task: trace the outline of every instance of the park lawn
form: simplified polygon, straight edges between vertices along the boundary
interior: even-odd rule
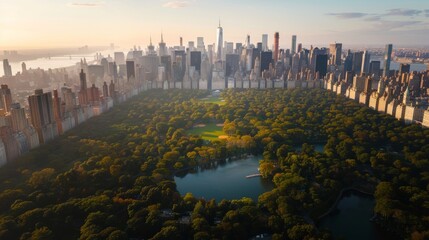
[[[201,136],[202,139],[207,140],[213,141],[214,140],[219,140],[219,136],[223,136],[226,135],[224,131],[222,126],[216,126],[216,123],[208,123],[210,124],[206,124],[206,126],[202,127],[194,127],[188,130],[187,133],[190,134],[197,135]]]
[[[219,106],[225,105],[226,102],[222,99],[223,98],[210,96],[209,97],[201,99],[201,101],[207,103],[211,103],[221,105]]]

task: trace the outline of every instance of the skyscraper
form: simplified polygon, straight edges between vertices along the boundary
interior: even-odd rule
[[[219,27],[217,29],[216,47],[217,51],[216,52],[216,59],[217,61],[221,61],[222,59],[223,41],[223,30],[220,24],[220,20],[219,22]]]
[[[61,120],[62,116],[61,105],[61,98],[59,98],[58,91],[59,90],[53,90],[53,109],[54,117],[57,121]]]
[[[296,53],[296,46],[297,36],[295,35],[292,36],[292,40],[291,53],[292,55]]]
[[[257,44],[257,48],[259,51],[263,51],[263,46],[262,42],[258,42]]]
[[[22,62],[21,66],[22,68],[22,73],[26,72],[27,70],[27,68],[25,62]]]
[[[105,82],[107,81],[104,81],[103,86],[103,97],[105,98],[109,96],[109,92],[107,83]]]
[[[316,72],[318,72],[320,78],[324,78],[327,72],[328,55],[326,54],[320,54],[316,56]]]
[[[159,44],[159,56],[164,56],[168,54],[167,51],[166,43],[163,40],[163,35],[161,32],[161,42]]]
[[[131,78],[135,79],[135,66],[134,61],[126,61],[126,69],[127,75],[127,79],[129,82]]]
[[[92,85],[88,90],[88,99],[91,104],[96,105],[100,102],[100,93],[99,89],[94,85],[96,84],[92,84]]]
[[[33,126],[37,131],[41,142],[44,143],[49,140],[53,138],[57,133],[52,134],[47,131],[48,125],[55,123],[53,109],[52,92],[43,93],[42,89],[35,90],[35,94],[28,97],[29,106],[30,110],[31,122]],[[55,129],[53,128],[50,130],[52,131]]]
[[[21,107],[19,103],[13,103],[11,106],[11,121],[12,129],[16,131],[23,131],[28,125],[25,112],[25,109]]]
[[[5,76],[12,76],[12,71],[11,66],[8,61],[8,59],[4,59],[3,61],[4,75]]]
[[[165,70],[165,77],[167,81],[171,81],[172,64],[171,55],[166,55],[168,56],[161,56],[161,65],[164,66]]]
[[[352,66],[352,70],[355,74],[359,74],[361,72],[363,59],[364,52],[360,51],[361,52],[354,52],[353,54],[353,58],[352,62],[353,62]]]
[[[8,87],[8,85],[2,84],[0,90],[0,108],[3,108],[6,112],[10,112],[10,110],[12,102],[12,95],[11,91]]]
[[[361,72],[365,73],[369,73],[370,61],[370,55],[366,49],[363,54],[362,64],[361,71]]]
[[[370,63],[370,67],[369,72],[371,75],[380,76],[380,61],[371,61]]]
[[[277,63],[279,54],[279,34],[277,31],[274,35],[274,57],[273,55],[274,59],[274,63]]]
[[[347,72],[352,71],[353,65],[352,67],[353,63],[353,55],[350,50],[348,50],[344,63],[344,75]]]
[[[230,77],[234,76],[235,72],[239,69],[239,65],[240,57],[238,54],[226,54],[226,62],[225,73],[225,77]]]
[[[262,51],[267,51],[268,49],[268,34],[263,34],[262,37]]]
[[[334,44],[330,44],[330,53],[331,57],[330,60],[330,64],[333,65],[340,66],[342,62],[341,60],[342,50],[342,44],[340,43],[336,43]]]
[[[114,61],[115,61],[117,65],[121,65],[125,64],[125,56],[123,52],[115,52],[114,55]]]
[[[80,89],[78,97],[80,106],[81,105],[85,105],[88,104],[87,88],[87,84],[86,75],[83,71],[83,69],[81,69],[80,78]]]
[[[205,52],[205,48],[204,39],[203,37],[197,37],[197,49],[202,52]]]
[[[383,73],[383,77],[385,77],[389,75],[390,69],[391,58],[392,52],[392,48],[393,48],[392,44],[387,44],[385,48],[384,65]]]
[[[201,69],[201,63],[202,59],[201,56],[201,52],[199,51],[191,51],[190,54],[190,66],[194,66],[196,71],[199,73],[200,73]]]
[[[260,55],[260,74],[266,70],[269,70],[269,67],[272,62],[273,58],[273,52],[269,51],[265,51],[267,52],[261,52]],[[258,77],[260,77],[259,75]]]
[[[399,75],[402,75],[404,73],[410,73],[410,64],[401,63],[399,69]]]
[[[109,93],[110,97],[115,98],[115,85],[113,81],[113,79],[109,85]]]
[[[175,50],[174,53],[172,64],[172,70],[174,74],[172,74],[173,82],[176,81],[182,81],[185,74],[186,68],[186,52],[183,50]]]

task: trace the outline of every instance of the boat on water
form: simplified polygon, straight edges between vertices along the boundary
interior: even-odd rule
[[[250,178],[259,177],[263,175],[259,173],[257,174],[253,174],[246,176],[246,178]]]

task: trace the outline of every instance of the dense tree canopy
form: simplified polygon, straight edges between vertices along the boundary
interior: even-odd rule
[[[209,92],[190,90],[154,90],[144,93],[100,116],[94,118],[56,140],[33,151],[0,170],[0,239],[126,239],[130,238],[159,239],[188,238],[201,239],[245,239],[263,233],[271,233],[274,239],[329,239],[331,234],[317,228],[314,223],[333,203],[342,189],[351,187],[374,193],[378,224],[404,238],[423,239],[429,235],[429,131],[417,125],[407,126],[391,117],[379,114],[352,101],[320,89],[272,90],[228,90],[221,94],[227,103],[221,106],[199,100]],[[257,203],[249,199],[215,201],[195,198],[192,194],[180,195],[177,191],[173,175],[194,168],[212,168],[219,162],[232,161],[248,154],[261,154],[260,169],[263,176],[273,181],[274,189],[261,195]],[[224,131],[229,137],[213,141],[206,141],[199,136],[187,134],[187,130],[200,123],[224,123]],[[324,151],[316,151],[313,144],[324,144]]]

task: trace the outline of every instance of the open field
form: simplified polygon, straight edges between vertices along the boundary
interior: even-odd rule
[[[226,135],[223,130],[223,127],[219,124],[212,123],[208,124],[199,124],[195,126],[191,129],[187,131],[188,134],[199,135],[205,140],[209,140],[211,141],[221,139],[221,137]]]

